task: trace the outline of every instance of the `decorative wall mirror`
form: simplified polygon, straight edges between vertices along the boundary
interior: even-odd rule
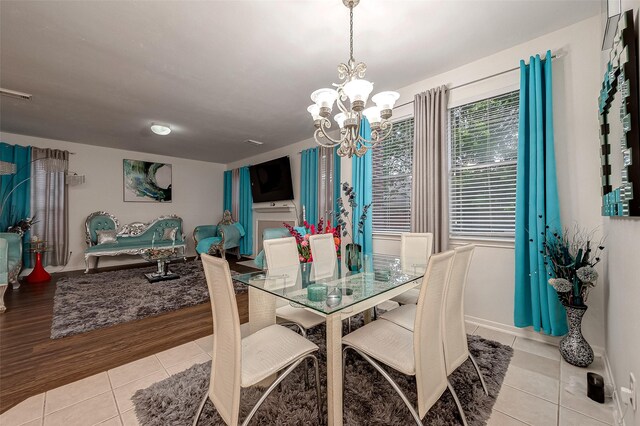
[[[640,138],[638,92],[638,64],[633,17],[633,11],[629,10],[621,14],[613,44],[599,99],[602,171],[603,216],[640,216]]]

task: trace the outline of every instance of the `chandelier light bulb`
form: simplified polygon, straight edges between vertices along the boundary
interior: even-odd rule
[[[320,115],[320,108],[315,104],[311,104],[307,109],[307,110],[311,115],[314,121],[320,120],[322,118]]]
[[[170,125],[166,125],[157,123],[152,123],[151,128],[152,132],[158,135],[163,135],[161,136],[168,135],[171,131]]]
[[[373,89],[373,83],[363,79],[353,79],[344,85],[343,89],[350,101],[353,110],[358,112],[363,110],[365,106],[369,96]]]
[[[315,103],[319,110],[319,116],[326,117],[330,115],[333,105],[336,100],[338,96],[338,92],[336,90],[327,88],[323,88],[315,91],[311,94],[311,100]]]
[[[373,128],[377,128],[380,126],[381,118],[380,113],[380,109],[377,107],[369,107],[363,111],[363,115],[366,117],[369,122],[370,126]]]
[[[399,93],[392,91],[384,91],[377,94],[372,97],[372,101],[377,105],[380,110],[393,109],[395,103],[400,97]]]
[[[335,114],[334,119],[341,129],[345,128],[344,127],[345,120],[347,119],[346,115],[344,113],[340,113],[336,115]]]

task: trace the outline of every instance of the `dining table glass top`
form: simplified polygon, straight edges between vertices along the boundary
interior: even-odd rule
[[[425,259],[412,258],[406,256],[402,259],[396,256],[374,254],[364,257],[359,271],[351,271],[344,267],[339,260],[324,263],[316,261],[282,268],[272,268],[262,271],[232,276],[234,280],[286,300],[293,306],[309,308],[323,314],[330,314],[409,283],[418,284],[417,280],[423,277],[427,266]]]

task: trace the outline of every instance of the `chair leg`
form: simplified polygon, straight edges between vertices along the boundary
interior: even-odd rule
[[[309,357],[316,357],[311,354],[299,359],[288,367],[283,373],[276,378],[276,379],[262,395],[243,422],[241,426],[246,426],[250,421],[257,411],[260,406],[268,396],[280,383],[285,378],[304,360]]]
[[[198,422],[204,407],[208,398],[208,387],[206,391],[205,391],[205,394],[199,406],[194,419],[192,426],[196,426]]]
[[[447,378],[447,387],[452,395],[453,397],[463,424],[464,426],[468,426],[464,412],[462,406],[456,393],[453,387]]]
[[[318,416],[319,424],[322,425],[324,424],[324,418],[322,410],[321,384],[320,383],[319,363],[317,357],[313,356],[313,358],[315,373],[316,388],[317,400]]]
[[[305,389],[306,391],[309,387],[310,383],[309,382],[309,360],[305,358],[305,369],[304,374]],[[305,329],[300,325],[298,325],[300,329],[301,333],[301,335],[305,338],[307,338],[307,334]]]
[[[469,357],[472,362],[475,369],[479,377],[484,391],[487,396],[489,396],[489,392],[482,374],[481,373],[478,365],[476,361],[473,356],[469,353]]]
[[[422,426],[423,424],[418,414],[406,396],[391,377],[385,370],[381,368],[379,364],[370,357],[364,353],[353,347],[347,346],[349,348],[355,351],[375,368],[390,384],[396,392],[401,398],[409,410],[415,421],[417,425]],[[344,376],[343,379],[344,382]]]

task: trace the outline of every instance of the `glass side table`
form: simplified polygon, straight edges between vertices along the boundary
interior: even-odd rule
[[[31,241],[29,244],[29,251],[35,254],[35,263],[33,271],[25,278],[28,283],[36,283],[47,282],[51,280],[51,276],[44,268],[42,264],[42,257],[44,253],[51,249],[47,246],[47,242],[43,240],[39,240],[37,241]]]
[[[181,277],[177,274],[169,270],[169,264],[172,260],[185,259],[184,254],[180,254],[176,248],[166,247],[168,248],[153,248],[145,250],[141,253],[141,257],[145,260],[151,263],[157,263],[157,271],[152,273],[146,273],[144,274],[148,281],[151,283],[176,279]]]

